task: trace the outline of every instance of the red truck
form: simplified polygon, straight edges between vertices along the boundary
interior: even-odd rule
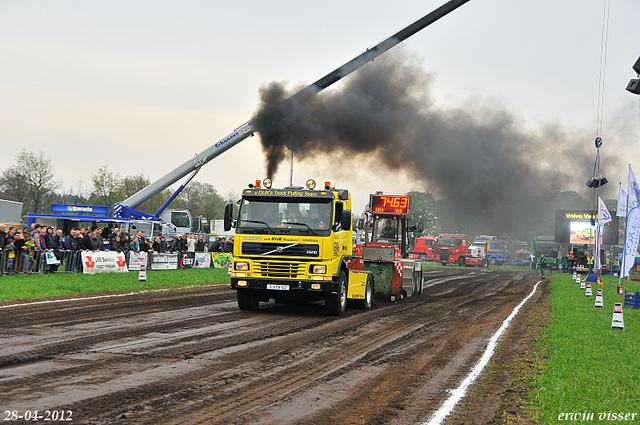
[[[465,234],[442,234],[438,237],[435,248],[436,261],[444,265],[449,264],[457,264],[460,266],[483,266],[482,258],[470,255],[468,249],[468,236]]]
[[[410,254],[409,258],[421,259],[423,261],[436,261],[435,251],[434,251],[437,240],[437,237],[429,236],[424,236],[415,238],[414,245],[414,250]]]

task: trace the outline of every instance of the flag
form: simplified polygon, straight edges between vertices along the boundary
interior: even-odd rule
[[[619,188],[619,193],[617,206],[616,211],[616,216],[621,217],[625,217],[627,214],[627,191],[620,183]]]
[[[640,209],[636,207],[630,209],[627,219],[627,231],[625,239],[620,277],[623,278],[629,275],[629,270],[633,267],[640,237]]]
[[[598,218],[596,228],[595,250],[594,254],[595,258],[595,270],[601,270],[601,260],[600,251],[601,241],[602,227],[607,223],[612,221],[612,218],[605,204],[598,195],[599,208],[598,213]]]
[[[605,204],[599,196],[598,197],[599,203],[598,222],[601,226],[605,225],[605,223],[611,222],[612,218]]]
[[[640,204],[640,187],[632,170],[630,165],[629,168],[629,182],[628,186],[629,202],[628,208],[630,209],[635,207]]]

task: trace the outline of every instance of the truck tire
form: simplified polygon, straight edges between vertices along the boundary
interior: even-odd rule
[[[361,300],[354,301],[354,306],[359,309],[368,309],[372,307],[373,291],[374,286],[373,282],[373,278],[370,274],[367,279],[365,291],[365,298]]]
[[[489,263],[486,259],[482,259],[482,267],[484,268],[488,268],[489,264]]]
[[[421,261],[426,261],[428,260],[428,256],[425,254],[420,254],[420,256],[419,256]]]
[[[325,304],[328,314],[334,316],[340,316],[344,313],[346,309],[347,299],[347,280],[345,272],[341,270],[339,278],[337,289],[337,293],[328,295],[325,300]]]
[[[460,256],[458,260],[458,264],[461,268],[462,267],[466,266],[466,260],[464,256]]]
[[[254,311],[259,310],[259,301],[255,295],[252,290],[246,289],[248,290],[237,290],[237,299],[238,305],[241,310]]]

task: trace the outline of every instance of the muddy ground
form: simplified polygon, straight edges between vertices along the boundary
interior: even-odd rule
[[[426,422],[480,358],[490,337],[539,280],[536,272],[448,267],[425,269],[425,294],[394,303],[377,301],[370,311],[349,310],[340,319],[325,315],[323,304],[301,306],[262,304],[259,313],[238,310],[234,293],[226,286],[14,307],[0,309],[0,419],[11,418],[9,412],[58,411],[71,412],[73,423],[96,424],[411,424]],[[543,283],[511,324],[491,363],[445,423],[528,423],[526,403],[529,387],[524,375],[535,368],[535,340],[550,317],[548,281]]]

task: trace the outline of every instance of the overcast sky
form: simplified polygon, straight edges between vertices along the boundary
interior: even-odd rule
[[[258,88],[275,80],[292,86],[311,83],[443,4],[444,0],[252,1],[50,1],[0,0],[0,139],[4,169],[22,148],[51,155],[55,174],[67,188],[90,187],[90,175],[103,165],[123,176],[144,174],[154,181],[225,136],[252,117],[258,106]],[[569,132],[584,134],[584,149],[595,156],[601,40],[605,2],[600,0],[474,0],[402,43],[403,50],[419,59],[425,72],[433,77],[432,96],[445,109],[475,104],[499,106],[515,116],[523,127],[535,132],[547,125],[557,125]],[[636,77],[631,67],[640,55],[640,0],[612,0],[610,8],[604,103],[602,166],[611,183],[602,198],[616,197],[618,180],[626,179],[627,169],[607,169],[608,157],[620,157],[640,171],[640,125],[639,96],[624,91],[629,79]],[[321,160],[294,163],[294,183],[302,185],[307,178],[335,181],[354,192],[354,212],[361,212],[369,193],[379,190],[402,193],[412,190],[429,190],[428,182],[414,181],[408,176],[359,167],[342,169],[332,166],[329,155]],[[257,136],[243,142],[205,166],[195,180],[212,183],[220,193],[239,192],[257,177],[265,178],[265,162]],[[289,184],[288,164],[274,177],[276,187]],[[590,177],[592,169],[575,169],[585,183]],[[340,90],[341,81],[327,90]]]

